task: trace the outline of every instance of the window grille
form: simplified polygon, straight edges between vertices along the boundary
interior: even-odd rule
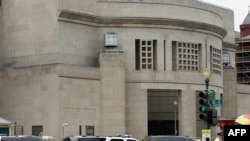
[[[172,45],[173,47],[173,58],[174,62],[173,63],[177,65],[173,65],[173,70],[190,71],[199,71],[200,63],[200,52],[201,44],[185,42],[179,42],[173,41]]]
[[[221,57],[221,50],[216,48],[212,46],[210,46],[210,52],[211,52],[210,54],[211,58],[210,63],[211,61],[212,72],[216,74],[221,74],[222,65],[221,62],[222,58]]]
[[[135,44],[136,50],[135,48],[136,55],[135,53],[136,63],[136,70],[147,69],[155,70],[156,68],[156,50],[156,40],[141,40],[137,39]]]

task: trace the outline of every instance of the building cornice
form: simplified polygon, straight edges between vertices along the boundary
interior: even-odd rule
[[[86,22],[83,24],[86,24],[94,26],[118,26],[120,27],[130,25],[140,25],[161,26],[166,26],[181,27],[188,30],[203,30],[217,34],[223,38],[226,36],[227,32],[224,28],[209,24],[198,22],[184,20],[178,19],[158,18],[148,17],[104,17],[98,16],[82,13],[71,11],[64,10],[60,12],[59,16],[59,20],[62,20],[70,22],[77,22],[81,21],[82,22]]]
[[[226,48],[235,50],[238,46],[239,45],[235,43],[223,42],[223,48]]]

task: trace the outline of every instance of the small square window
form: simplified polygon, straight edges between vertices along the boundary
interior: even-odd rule
[[[109,32],[105,34],[105,46],[117,46],[117,34],[112,32]]]

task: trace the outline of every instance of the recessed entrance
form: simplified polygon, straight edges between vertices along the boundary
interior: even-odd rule
[[[175,135],[175,127],[176,129],[176,135],[178,135],[178,103],[177,105],[178,99],[178,91],[172,91],[164,90],[166,91],[158,90],[148,90],[148,135]],[[174,101],[176,101],[175,105]]]

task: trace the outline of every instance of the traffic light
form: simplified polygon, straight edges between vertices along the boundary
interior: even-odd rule
[[[217,115],[217,110],[215,109],[208,109],[207,112],[207,123],[211,125],[216,126],[218,122]]]
[[[199,106],[200,115],[199,113],[199,118],[205,121],[206,123],[207,121],[207,113],[209,101],[209,96],[207,91],[200,91],[199,94],[200,99],[199,100],[200,108]]]

